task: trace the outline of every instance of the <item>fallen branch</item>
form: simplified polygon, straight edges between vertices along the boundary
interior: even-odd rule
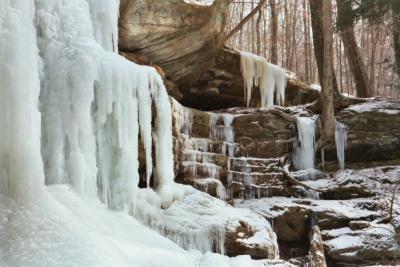
[[[240,21],[238,25],[227,34],[224,38],[224,42],[225,42],[229,39],[237,32],[253,17],[262,7],[265,4],[266,0],[261,0],[257,6],[241,21]]]

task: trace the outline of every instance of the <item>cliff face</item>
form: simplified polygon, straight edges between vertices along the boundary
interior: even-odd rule
[[[235,107],[242,107],[246,105],[244,100],[243,79],[240,70],[240,55],[237,51],[225,48],[221,48],[216,54],[215,65],[211,67],[201,75],[201,77],[190,86],[180,88],[183,95],[182,104],[189,107],[204,110],[214,110]],[[285,92],[286,97],[285,106],[289,106],[309,103],[319,98],[319,91],[313,89],[308,85],[302,82],[292,73],[287,72],[287,84]],[[260,95],[259,90],[253,90],[250,105],[253,107],[260,106]]]
[[[137,0],[125,0],[121,2],[119,28],[119,46],[121,51],[134,53],[138,55],[145,55],[152,63],[162,67],[169,78],[180,86],[189,84],[193,81],[198,79],[202,73],[214,64],[216,51],[220,47],[228,11],[229,0],[216,0],[212,6],[203,6],[185,3],[181,0],[149,0],[145,1]]]
[[[245,106],[243,99],[243,80],[240,70],[240,54],[236,51],[224,48],[222,40],[224,35],[224,29],[228,11],[229,0],[216,0],[212,6],[203,6],[188,4],[181,0],[167,0],[163,1],[149,0],[144,1],[136,0],[125,0],[121,3],[119,25],[119,47],[122,54],[129,59],[141,64],[156,66],[159,72],[166,77],[168,92],[186,106],[204,110],[214,110],[241,106]],[[319,93],[300,81],[292,74],[288,73],[288,85],[286,89],[286,106],[311,102],[319,97]],[[257,106],[260,97],[258,90],[253,90],[253,94],[251,106]]]

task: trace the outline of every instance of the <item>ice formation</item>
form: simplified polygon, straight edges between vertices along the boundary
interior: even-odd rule
[[[314,168],[315,143],[315,121],[313,118],[305,117],[297,117],[297,128],[298,136],[295,141],[294,145],[293,156],[293,162],[296,169],[301,170],[310,168]]]
[[[16,0],[0,0],[0,7],[0,136],[0,193],[22,202],[28,201],[36,197],[43,188],[44,176],[40,152],[40,114],[38,110],[38,99],[40,90],[38,50],[36,44],[36,33],[32,23],[34,16],[34,7],[32,1]]]
[[[337,121],[335,123],[335,140],[337,153],[337,157],[339,162],[339,168],[344,171],[345,165],[345,151],[347,139],[347,129],[346,125]]]
[[[158,192],[162,195],[163,205],[168,206],[175,198],[181,198],[181,194],[174,186],[172,146],[171,109],[168,97],[161,79],[154,69],[134,64],[117,55],[116,48],[118,1],[106,1],[101,4],[79,0],[50,2],[43,0],[38,0],[36,4],[37,11],[36,18],[39,30],[39,46],[43,62],[42,89],[40,99],[43,119],[42,126],[43,141],[42,152],[45,166],[47,183],[71,183],[78,192],[93,197],[98,194],[106,204],[114,209],[131,210],[135,201],[135,193],[138,182],[138,141],[139,127],[146,153],[146,179],[148,185],[152,170],[151,97],[154,101],[157,109],[156,130],[156,149],[155,182]]]
[[[229,266],[237,262],[253,263],[250,259],[238,260],[207,253],[206,261],[202,254],[192,255],[144,226],[128,215],[143,215],[148,212],[152,213],[150,225],[185,248],[223,252],[225,225],[236,211],[220,200],[203,195],[192,189],[174,183],[171,106],[161,78],[153,68],[140,66],[126,60],[118,55],[117,25],[119,0],[91,0],[0,0],[0,152],[0,266],[133,266],[166,266],[201,266],[206,263],[216,266],[214,260]],[[138,189],[138,166],[139,134],[145,149],[147,185],[153,173],[155,188]],[[254,221],[260,223],[255,234],[276,249],[276,237],[265,220],[261,217]],[[183,212],[201,200],[205,201],[206,208],[200,204],[189,215]],[[209,220],[194,228],[203,219],[201,212],[209,213]],[[192,201],[176,201],[182,199],[184,194],[192,195]],[[155,144],[155,167],[153,171],[152,143]],[[155,116],[151,115],[153,101],[155,105]],[[221,212],[227,212],[226,217],[220,217]],[[156,130],[153,137],[152,124]],[[166,258],[162,263],[158,258]]]
[[[260,103],[261,107],[270,106],[274,105],[274,97],[277,105],[284,105],[285,99],[285,89],[287,81],[285,70],[276,65],[267,62],[265,58],[254,54],[242,51],[240,52],[241,58],[241,71],[244,81],[244,97],[247,107],[249,106],[252,94],[252,89],[258,86],[260,93],[261,99]]]

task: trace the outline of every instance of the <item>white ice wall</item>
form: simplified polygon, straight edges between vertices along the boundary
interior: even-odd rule
[[[38,110],[38,99],[40,90],[39,73],[39,63],[38,50],[36,44],[36,32],[33,25],[35,11],[33,1],[19,0],[0,0],[0,193],[13,198],[20,202],[28,201],[36,197],[43,188],[44,179],[43,166],[40,151],[40,125],[41,119]]]

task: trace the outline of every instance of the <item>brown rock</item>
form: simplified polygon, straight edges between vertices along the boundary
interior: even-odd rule
[[[324,249],[323,242],[320,230],[318,226],[313,226],[311,231],[310,246],[310,266],[313,267],[325,267],[327,266],[324,253]]]
[[[119,31],[119,46],[121,51],[144,55],[154,64],[161,66],[166,72],[167,77],[177,83],[179,87],[183,84],[189,84],[195,80],[212,65],[214,65],[216,51],[221,44],[224,29],[229,9],[229,0],[218,0],[211,6],[202,6],[185,3],[181,0],[122,0],[120,8]]]

